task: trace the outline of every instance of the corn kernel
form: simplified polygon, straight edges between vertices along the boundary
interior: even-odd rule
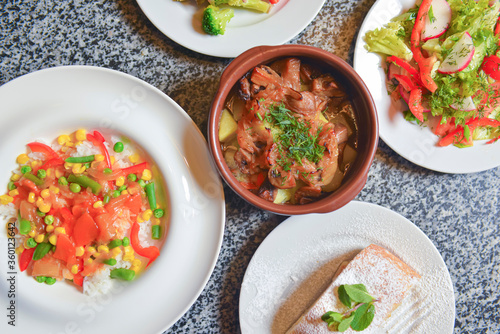
[[[91,264],[95,261],[91,258],[89,258],[85,260],[85,264],[89,265],[87,264]]]
[[[132,266],[135,266],[140,267],[142,263],[140,259],[134,259],[132,262]]]
[[[26,164],[30,159],[27,154],[23,154],[25,153],[21,154],[16,158],[16,162],[19,164]]]
[[[1,195],[0,198],[0,204],[6,205],[13,202],[13,198],[11,196],[7,195]]]
[[[87,140],[86,139],[86,130],[84,129],[79,129],[75,132],[75,136],[76,140],[81,141]]]
[[[58,194],[60,190],[58,187],[51,185],[49,188],[50,191],[55,194]]]
[[[116,186],[119,187],[123,186],[125,182],[125,180],[124,176],[121,176],[117,178],[115,182]]]
[[[79,266],[76,264],[72,266],[71,269],[71,273],[75,275],[77,274],[79,270]]]
[[[11,177],[11,181],[15,182],[19,180],[21,177],[21,175],[17,174],[13,174]]]
[[[75,163],[72,168],[72,172],[75,174],[79,174],[83,173],[86,169],[85,165],[84,165],[80,163]]]
[[[38,207],[44,203],[42,198],[40,197],[37,198],[35,203]]]
[[[80,247],[76,247],[75,255],[78,257],[80,257],[84,255],[85,251],[84,247],[82,246],[78,246]]]
[[[102,254],[98,252],[95,253],[91,255],[95,258],[97,258],[101,257]]]
[[[128,190],[123,190],[123,192],[122,190],[120,194],[122,195],[126,195],[129,194]]]
[[[61,149],[62,152],[65,153],[69,150],[69,148],[65,146],[64,145]]]
[[[56,169],[55,172],[55,176],[58,178],[62,177],[64,175],[60,170]]]
[[[100,154],[96,154],[94,157],[94,160],[98,162],[103,161],[104,161],[105,158],[104,155]]]
[[[78,146],[82,144],[84,142],[82,141],[76,141],[75,144],[75,146]]]
[[[52,225],[47,225],[45,229],[46,231],[46,232],[50,233],[50,232],[54,231],[55,227]]]
[[[15,251],[18,255],[22,253],[24,250],[25,249],[23,245],[21,245],[17,247]]]
[[[71,141],[69,141],[64,144],[68,147],[74,147],[75,145],[76,144]]]
[[[101,201],[96,201],[93,205],[94,208],[99,208],[103,207],[103,202]]]
[[[110,156],[110,161],[112,166],[115,162],[115,157],[114,156]]]
[[[36,235],[36,231],[32,230],[27,234],[31,237],[34,238]]]
[[[133,261],[135,259],[134,252],[134,251],[131,246],[125,246],[124,249],[124,253],[123,260],[126,261]]]
[[[128,157],[129,161],[133,163],[137,163],[138,162],[140,157],[139,154],[135,153],[136,154],[133,154]]]
[[[9,193],[9,196],[13,197],[19,195],[19,190],[17,189],[13,189],[15,190],[11,190]]]
[[[144,222],[143,217],[142,219],[141,215],[138,215],[137,218],[137,222],[140,223]]]
[[[104,245],[99,245],[98,248],[98,252],[103,253],[108,253],[109,251],[109,250],[108,246]]]
[[[60,135],[57,140],[58,144],[61,145],[65,145],[66,143],[71,141],[71,139],[69,135],[63,134],[65,135]]]
[[[149,209],[145,210],[142,214],[142,218],[145,220],[143,221],[147,221],[151,219],[153,213],[151,209]]]
[[[87,251],[89,254],[93,254],[97,252],[96,251],[95,247],[89,246],[88,248],[87,246]]]
[[[46,175],[47,177],[51,176],[53,168],[52,170],[52,168],[48,168],[46,171]]]
[[[122,253],[121,249],[120,247],[116,247],[112,249],[111,252],[113,256],[114,257],[120,254],[121,253]]]
[[[39,210],[44,213],[48,213],[50,211],[51,207],[51,205],[46,203],[44,203],[39,206]]]
[[[56,227],[54,231],[55,234],[57,235],[62,234],[66,234],[65,228],[63,227]]]
[[[39,234],[34,237],[36,238],[34,238],[37,243],[42,243],[44,241],[45,235],[46,234]]]
[[[155,225],[160,225],[161,221],[159,218],[153,217],[151,220],[152,224]]]
[[[139,273],[140,267],[136,266],[132,266],[131,265],[130,270],[133,270],[137,275],[138,271]]]
[[[65,162],[64,165],[65,169],[72,169],[72,168],[74,164],[75,163]]]
[[[152,176],[152,174],[150,170],[148,169],[144,169],[144,170],[141,177],[142,180],[147,181],[151,180]]]
[[[50,197],[50,191],[49,189],[45,189],[43,190],[42,190],[40,194],[42,198],[44,198],[45,199]]]
[[[52,245],[56,245],[57,241],[57,236],[54,234],[52,234],[51,236],[50,234],[49,241]]]
[[[31,162],[31,167],[33,168],[37,168],[37,167],[42,165],[41,161],[35,160]]]

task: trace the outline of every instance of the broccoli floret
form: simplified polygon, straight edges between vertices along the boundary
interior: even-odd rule
[[[209,0],[210,5],[219,6],[226,5],[234,7],[239,7],[247,9],[250,9],[266,13],[269,11],[270,5],[268,2],[261,0],[245,0],[247,1],[241,0]]]
[[[203,15],[202,24],[203,29],[207,34],[214,35],[222,35],[225,33],[226,25],[234,15],[234,12],[232,8],[221,9],[213,5],[210,5],[205,8]]]

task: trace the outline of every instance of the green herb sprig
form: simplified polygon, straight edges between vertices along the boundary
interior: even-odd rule
[[[338,287],[338,295],[341,302],[350,309],[343,314],[332,311],[327,312],[322,316],[322,320],[326,322],[330,328],[336,328],[339,332],[343,332],[350,328],[356,331],[361,331],[367,328],[371,323],[375,314],[375,308],[374,304],[377,300],[368,293],[366,287],[362,284],[345,284]]]

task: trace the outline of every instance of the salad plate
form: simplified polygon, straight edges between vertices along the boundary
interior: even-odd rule
[[[228,24],[224,35],[212,36],[203,32],[201,25],[201,17],[205,6],[198,6],[194,0],[183,2],[179,2],[171,0],[136,0],[142,10],[152,23],[164,34],[177,43],[196,52],[212,56],[220,57],[233,58],[250,48],[260,45],[280,45],[290,40],[304,29],[315,17],[324,4],[325,0],[292,1],[288,0],[281,0],[271,8],[269,13],[260,13],[249,10],[234,8],[234,16]]]
[[[441,256],[433,244],[422,231],[407,219],[390,210],[373,204],[354,201],[336,211],[324,215],[295,216],[287,219],[271,232],[261,244],[250,261],[244,277],[240,294],[239,309],[240,326],[243,334],[254,333],[284,333],[316,299],[330,283],[333,276],[338,267],[343,261],[352,259],[357,253],[370,244],[376,244],[385,248],[418,272],[422,277],[402,303],[379,331],[369,329],[365,332],[388,333],[454,333],[455,306],[453,287],[449,273]]]
[[[18,154],[25,151],[26,143],[36,140],[50,140],[62,133],[68,133],[80,128],[117,131],[134,141],[148,153],[162,174],[166,187],[169,216],[169,229],[159,257],[145,272],[133,281],[119,283],[108,293],[90,297],[80,292],[71,284],[59,282],[52,286],[40,284],[18,269],[17,261],[12,267],[5,255],[0,257],[1,304],[4,309],[14,303],[15,327],[8,325],[7,321],[1,321],[0,333],[26,333],[30,332],[51,333],[108,333],[112,332],[131,333],[161,333],[170,327],[185,313],[198,297],[211,275],[221,247],[225,218],[225,209],[222,185],[209,155],[206,141],[192,120],[173,100],[156,88],[132,76],[112,70],[87,66],[68,66],[51,68],[22,76],[0,87],[2,118],[0,125],[0,153],[4,160],[0,167],[0,180],[6,184],[17,165],[15,161]],[[14,250],[4,230],[0,234],[0,243],[5,254]],[[1,218],[3,227],[6,223],[5,218]]]
[[[474,173],[494,168],[500,165],[500,142],[485,145],[485,141],[475,141],[474,146],[467,148],[458,148],[452,145],[445,147],[437,147],[438,138],[429,128],[416,125],[405,120],[401,111],[408,109],[403,101],[393,102],[387,92],[386,83],[386,75],[384,71],[382,56],[369,52],[365,48],[364,36],[367,32],[383,26],[394,17],[415,6],[415,0],[377,0],[368,13],[359,31],[354,52],[353,66],[368,86],[376,105],[379,119],[379,134],[381,139],[397,153],[414,164],[432,170],[445,173]]]

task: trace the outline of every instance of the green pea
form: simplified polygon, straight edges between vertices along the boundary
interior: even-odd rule
[[[46,178],[47,175],[46,170],[42,169],[39,169],[37,172],[37,174],[38,178],[42,179]]]
[[[84,165],[86,169],[90,169],[91,167],[91,163],[88,163],[84,164]]]
[[[25,219],[21,219],[19,223],[19,233],[22,235],[27,235],[31,230],[31,225],[30,221],[29,221]]]
[[[61,177],[58,179],[58,183],[61,185],[68,185],[68,181],[67,181],[66,177]]]
[[[13,183],[15,182],[10,181],[8,184],[8,189],[9,191],[17,189],[17,186]]]
[[[22,174],[25,174],[31,172],[31,170],[32,170],[30,166],[22,166],[20,171],[21,171]]]
[[[38,208],[36,211],[36,214],[40,217],[45,217],[46,213],[41,212]]]
[[[116,265],[117,261],[116,259],[112,258],[108,259],[103,261],[103,262],[108,265],[112,266]]]
[[[32,248],[37,247],[37,242],[33,239],[35,238],[29,238],[26,243],[26,245],[28,248]]]
[[[128,237],[124,237],[122,241],[122,245],[125,247],[129,246],[130,245],[130,241]]]
[[[118,191],[122,192],[122,191],[127,189],[127,186],[125,185],[121,186],[118,188]]]
[[[144,180],[140,179],[141,180],[137,181],[139,185],[143,188],[147,185],[146,184]]]
[[[131,173],[133,174],[128,174],[127,177],[128,180],[132,182],[134,182],[138,179],[137,178],[136,174],[135,174]]]
[[[161,237],[161,226],[159,225],[153,225],[152,228],[152,239],[160,239]]]
[[[113,171],[111,170],[113,169],[108,168],[104,168],[103,173],[109,175],[110,173],[111,175]]]
[[[81,186],[79,184],[75,183],[71,183],[69,188],[71,192],[75,193],[79,193],[81,190]]]
[[[53,224],[55,219],[54,220],[54,216],[50,215],[46,215],[44,219],[44,223],[47,225],[49,225]]]
[[[117,268],[110,271],[110,277],[112,278],[116,278],[129,281],[133,280],[135,276],[135,271],[134,271],[130,269],[121,268]]]
[[[108,249],[112,249],[118,247],[122,245],[122,240],[120,239],[115,239],[111,241],[108,244]]]
[[[35,277],[35,280],[39,283],[44,283],[46,281],[46,277],[44,276],[39,276]]]
[[[51,250],[52,246],[50,243],[49,243],[44,242],[37,245],[35,250],[33,254],[33,260],[39,260],[42,258]]]
[[[120,196],[120,191],[119,190],[115,190],[115,192],[114,190],[112,195],[115,199],[116,198]]]
[[[153,212],[154,217],[159,218],[163,217],[165,212],[164,211],[163,209],[155,209]]]
[[[56,280],[55,278],[51,277],[46,277],[45,283],[48,285],[52,285],[55,284]]]
[[[115,152],[119,153],[123,152],[124,148],[124,144],[121,142],[116,142],[113,148]]]
[[[103,198],[103,203],[105,204],[109,203],[111,197],[109,195],[105,195]]]

